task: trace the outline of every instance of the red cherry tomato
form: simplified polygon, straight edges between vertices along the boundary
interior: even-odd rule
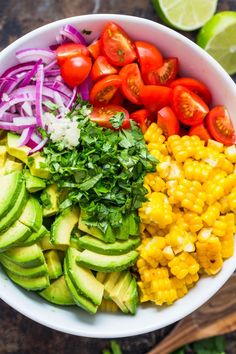
[[[136,41],[135,43],[137,52],[138,60],[139,63],[141,68],[141,71],[143,75],[150,71],[156,70],[156,69],[160,68],[163,64],[163,57],[159,50],[153,45],[149,43],[141,41]]]
[[[235,144],[236,140],[236,137],[233,125],[229,116],[228,112],[224,106],[216,106],[212,109],[211,109],[206,118],[206,125],[208,130],[215,140],[222,143],[226,145],[230,145]]]
[[[202,99],[191,91],[186,88],[182,86],[177,86],[173,89],[172,100],[172,106],[175,113],[180,121],[184,124],[189,126],[198,124],[202,122],[209,111],[208,107]]]
[[[123,29],[114,23],[108,23],[105,27],[101,35],[101,45],[102,51],[106,56],[111,64],[117,66],[123,66],[127,64],[132,63],[136,58],[136,53],[134,44],[132,40],[131,40]]]
[[[201,98],[202,98],[205,103],[209,106],[210,105],[212,100],[212,96],[209,90],[205,84],[198,80],[191,78],[186,77],[182,77],[182,78],[177,79],[170,84],[170,87],[174,88],[175,87],[179,85],[180,85],[188,89],[196,94]]]
[[[179,133],[180,125],[179,127],[179,122],[175,114],[171,108],[167,106],[159,110],[157,116],[157,122],[160,127],[163,131],[163,134],[167,137],[174,135]]]
[[[92,61],[90,57],[83,56],[81,55],[82,56],[73,57],[68,59],[62,64],[61,69],[61,75],[63,79],[69,86],[74,87],[80,85],[87,77],[88,76],[92,66]]]
[[[114,95],[120,86],[122,82],[121,78],[117,75],[109,75],[95,83],[90,92],[90,102],[94,105],[103,105],[109,103],[111,99]]]
[[[150,115],[149,111],[145,109],[141,109],[134,112],[130,115],[130,119],[134,120],[140,127],[143,133],[147,130],[149,117]]]
[[[60,66],[68,59],[79,56],[89,56],[89,52],[86,46],[82,45],[83,44],[70,43],[66,43],[61,45],[56,49],[56,54],[58,65]]]
[[[169,87],[162,86],[146,85],[145,87],[144,85],[140,92],[140,97],[145,107],[151,112],[155,112],[166,106],[170,104],[172,89],[168,88]]]
[[[136,63],[132,63],[125,66],[120,70],[119,74],[122,80],[121,90],[124,96],[133,103],[139,105],[143,104],[140,98],[140,89],[141,89],[143,85],[143,81],[141,75],[138,65]]]
[[[129,115],[128,111],[122,107],[117,105],[103,105],[105,106],[94,107],[90,117],[91,120],[96,123],[103,127],[114,129],[115,129],[112,125],[110,121],[110,118],[114,116],[116,113],[121,112],[124,114],[124,119],[122,124],[120,128],[126,129],[130,128],[130,124]]]
[[[91,77],[93,81],[96,81],[101,78],[108,75],[115,74],[117,73],[117,69],[110,64],[107,60],[107,58],[103,56],[99,56],[95,61],[92,68],[91,73]]]
[[[211,137],[208,131],[205,127],[203,123],[196,125],[191,127],[188,134],[190,136],[194,135],[198,136],[201,140],[207,141],[212,138]]]
[[[100,40],[98,39],[94,41],[88,46],[88,50],[90,54],[93,58],[93,59],[97,59],[97,57],[101,55],[101,53]]]
[[[109,104],[113,105],[117,105],[122,106],[124,101],[124,97],[123,96],[119,90],[117,90],[117,91],[114,95],[109,102]]]
[[[177,74],[178,70],[178,59],[176,58],[168,58],[164,60],[164,64],[159,68],[155,70],[149,72],[144,76],[144,80],[146,84],[153,85],[163,85],[168,86],[175,78]]]

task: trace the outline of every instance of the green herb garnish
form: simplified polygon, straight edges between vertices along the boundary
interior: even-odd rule
[[[120,128],[125,118],[125,116],[123,112],[117,112],[115,115],[110,118],[110,121],[113,127],[116,129]]]

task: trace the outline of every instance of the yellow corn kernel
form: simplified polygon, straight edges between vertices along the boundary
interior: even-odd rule
[[[212,226],[218,217],[219,217],[221,208],[220,203],[216,202],[208,207],[206,211],[203,213],[201,217],[203,221],[208,225],[206,226]]]
[[[224,150],[224,145],[221,143],[211,139],[208,139],[207,146],[208,147],[214,150],[214,151],[221,152]]]
[[[160,177],[159,177],[158,173],[149,173],[145,176],[144,181],[144,186],[147,185],[149,185],[152,191],[158,192],[160,191],[164,191],[165,189],[165,184],[164,180]]]
[[[169,173],[167,177],[168,180],[173,180],[177,179],[184,178],[184,174],[183,167],[180,163],[173,161],[171,161],[169,171]]]
[[[188,225],[191,232],[196,232],[200,230],[203,226],[202,220],[200,216],[192,212],[186,212],[184,215],[184,219]]]
[[[221,249],[222,258],[225,259],[230,258],[234,253],[234,235],[231,233],[230,233],[220,238],[221,246],[222,246]]]
[[[178,299],[179,298],[181,298],[187,294],[188,290],[188,289],[185,283],[184,278],[182,279],[178,279],[177,277],[173,277],[172,279],[171,277],[171,281],[174,288],[176,289]]]
[[[228,196],[224,196],[226,197],[222,197],[219,201],[220,206],[220,210],[221,214],[223,214],[227,213],[231,211],[230,207],[229,202]]]
[[[194,274],[198,273],[200,267],[195,258],[190,255],[189,253],[183,252],[182,253],[171,260],[168,264],[170,268],[171,273],[177,277],[178,279],[182,279],[186,277],[189,274]]]
[[[199,279],[199,274],[197,273],[193,274],[189,274],[183,279],[188,289],[193,287],[195,284]]]
[[[170,232],[165,236],[167,245],[171,246],[171,247],[175,254],[177,254],[183,251],[188,252],[192,252],[195,250],[195,246],[192,238],[192,234],[191,234],[183,229],[179,226],[175,225],[173,225],[170,230]]]
[[[191,159],[187,159],[184,163],[184,170],[185,178],[190,179],[188,180],[193,180],[201,182],[203,182],[207,181],[212,170],[212,167],[204,162],[200,161],[195,161]]]
[[[150,142],[154,142],[158,141],[159,136],[162,135],[162,131],[160,127],[155,123],[151,123],[151,124],[146,131],[144,135],[144,140],[149,143]]]
[[[231,192],[228,196],[228,200],[229,206],[231,211],[236,212],[236,187],[234,187]]]
[[[197,241],[203,242],[207,241],[209,239],[212,234],[212,230],[214,229],[210,228],[202,228],[198,234],[197,239],[199,240]]]
[[[230,193],[235,186],[236,188],[236,174],[232,174],[228,175],[225,179],[224,188],[226,194]]]
[[[222,247],[219,238],[215,236],[211,236],[204,242],[199,242],[199,240],[196,244],[197,252],[197,258],[200,265],[208,275],[213,275],[219,272],[223,264],[222,256],[221,251]]]
[[[232,163],[236,163],[236,146],[234,145],[226,147],[224,151],[225,153],[226,158]]]

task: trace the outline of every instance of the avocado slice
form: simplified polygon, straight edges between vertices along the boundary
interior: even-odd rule
[[[35,291],[40,290],[49,286],[49,279],[47,275],[39,276],[41,277],[32,278],[24,277],[13,274],[12,272],[6,269],[5,270],[5,271],[10,279],[18,285],[29,291]]]
[[[122,300],[128,309],[131,314],[135,314],[137,310],[139,299],[138,294],[137,283],[135,278],[133,277],[129,286]]]
[[[87,298],[80,294],[75,287],[69,276],[67,272],[67,270],[66,259],[64,262],[64,275],[66,283],[77,306],[81,307],[82,308],[86,311],[92,314],[94,314],[97,312],[98,306],[94,305],[94,303]]]
[[[78,251],[82,251],[84,249],[82,248],[81,247],[79,241],[80,238],[79,231],[80,230],[76,230],[76,232],[73,232],[70,238],[70,247],[77,249]]]
[[[18,247],[12,248],[6,251],[4,254],[8,259],[17,264],[21,266],[26,268],[35,267],[41,265],[45,263],[45,259],[42,251],[40,247],[36,244],[33,245],[24,247]]]
[[[48,217],[57,214],[59,211],[59,192],[57,187],[56,184],[51,184],[53,185],[49,185],[42,193],[40,198],[43,205],[43,215],[44,217]]]
[[[49,302],[50,302],[57,305],[67,305],[65,306],[71,305],[75,305],[75,303],[66,283],[65,280],[64,276],[62,276],[56,280],[48,287],[40,292],[39,293],[40,297],[41,296]]]
[[[26,183],[26,188],[28,192],[33,193],[34,193],[46,188],[46,184],[44,180],[41,178],[33,176],[31,174],[27,169],[24,173],[24,175]]]
[[[43,224],[37,232],[33,232],[30,236],[21,243],[22,246],[26,246],[33,245],[35,243],[40,241],[45,235],[49,234],[49,232]]]
[[[7,160],[2,171],[2,174],[5,175],[12,173],[12,172],[21,171],[23,170],[23,163],[15,161],[9,160]]]
[[[86,217],[86,215],[84,211],[81,211],[81,213],[79,218],[78,229],[82,231],[99,239],[103,240],[104,239],[104,235],[101,230],[97,229],[99,228],[87,226],[85,221],[84,220]]]
[[[19,146],[19,135],[9,132],[7,134],[7,150],[8,154],[22,161],[26,164],[27,164],[28,160],[28,155],[31,149],[29,147],[25,146]]]
[[[24,208],[27,201],[27,194],[25,186],[25,183],[22,183],[21,186],[20,192],[17,198],[17,199],[9,212],[5,216],[0,219],[0,232],[7,229],[18,219]]]
[[[22,174],[19,172],[15,172],[4,176],[0,176],[0,187],[1,185],[0,192],[0,218],[1,218],[7,214],[14,206],[16,202],[22,187],[23,182],[22,179]]]
[[[91,270],[81,267],[76,263],[76,259],[80,252],[70,246],[67,251],[66,258],[67,273],[74,285],[78,292],[82,295],[86,297],[90,300],[96,305],[100,305],[102,300],[103,295],[104,287],[95,277],[91,271]]]
[[[56,279],[62,275],[63,273],[61,262],[58,252],[55,250],[50,250],[44,253],[44,254],[46,262],[48,269],[49,279]]]
[[[23,241],[31,235],[31,230],[26,226],[17,220],[11,227],[4,232],[0,234],[0,251],[2,251],[6,250],[16,244]]]
[[[110,296],[110,294],[111,292],[118,282],[121,276],[123,276],[123,273],[125,272],[120,272],[106,273],[98,272],[96,278],[97,276],[97,280],[101,281],[104,285],[104,298],[107,299],[111,299]],[[107,275],[104,277],[105,273]]]
[[[82,266],[88,267],[88,268],[96,271],[109,272],[115,272],[120,271],[129,267],[134,264],[138,256],[138,252],[132,250],[127,253],[120,255],[104,255],[93,252],[88,250],[85,250],[79,254],[77,258],[77,263]]]
[[[51,242],[50,233],[47,233],[39,242],[39,244],[42,250],[44,251],[52,249],[58,250],[65,251],[67,250],[68,246],[62,245],[52,244]]]
[[[26,162],[28,164],[30,171],[31,175],[33,175],[33,176],[45,179],[49,179],[50,177],[48,166],[47,166],[45,157],[41,156],[41,154],[42,153],[38,152],[29,157],[28,159],[28,163]]]
[[[67,245],[68,247],[70,244],[70,239],[72,231],[78,222],[79,218],[79,212],[78,208],[73,207],[75,208],[69,208],[67,209],[61,214],[56,218],[52,226],[51,240],[53,244]]]
[[[7,150],[5,145],[0,145],[0,168],[2,168],[5,164],[7,157]]]
[[[0,254],[0,262],[3,266],[14,274],[20,276],[28,277],[31,278],[35,278],[43,275],[47,275],[48,273],[47,267],[46,264],[41,265],[36,267],[29,268],[25,268],[20,266],[13,262],[9,259],[3,254]]]
[[[35,232],[39,231],[39,230],[42,225],[42,207],[35,197],[30,196],[28,200],[22,213],[19,218],[19,221],[31,229]]]
[[[121,254],[126,253],[131,250],[136,248],[140,243],[140,239],[138,238],[129,238],[128,240],[124,241],[120,241],[118,240],[113,243],[106,243],[89,235],[86,235],[79,238],[78,242],[81,247],[81,248],[86,249],[93,251],[97,253],[108,255],[117,255]]]
[[[119,280],[115,287],[110,291],[109,295],[112,300],[116,303],[123,313],[128,313],[129,311],[123,301],[124,293],[125,295],[127,291],[129,286],[132,279],[132,277],[129,271],[125,271],[121,276],[119,279]]]

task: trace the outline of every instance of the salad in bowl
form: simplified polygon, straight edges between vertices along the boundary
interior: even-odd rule
[[[236,203],[236,153],[232,101],[234,86],[222,68],[199,48],[173,31],[149,21],[123,16],[111,16],[96,15],[62,20],[41,28],[18,40],[1,54],[3,63],[0,78],[0,184],[0,261],[2,268],[0,294],[3,299],[18,310],[41,323],[72,334],[112,337],[136,334],[165,326],[185,316],[203,303],[222,286],[235,268],[234,242]],[[136,24],[153,32],[139,36],[134,30]],[[225,99],[215,93],[215,81],[222,84]],[[210,74],[204,79],[204,68]],[[192,64],[187,64],[191,54]],[[160,38],[155,41],[155,32]]]

